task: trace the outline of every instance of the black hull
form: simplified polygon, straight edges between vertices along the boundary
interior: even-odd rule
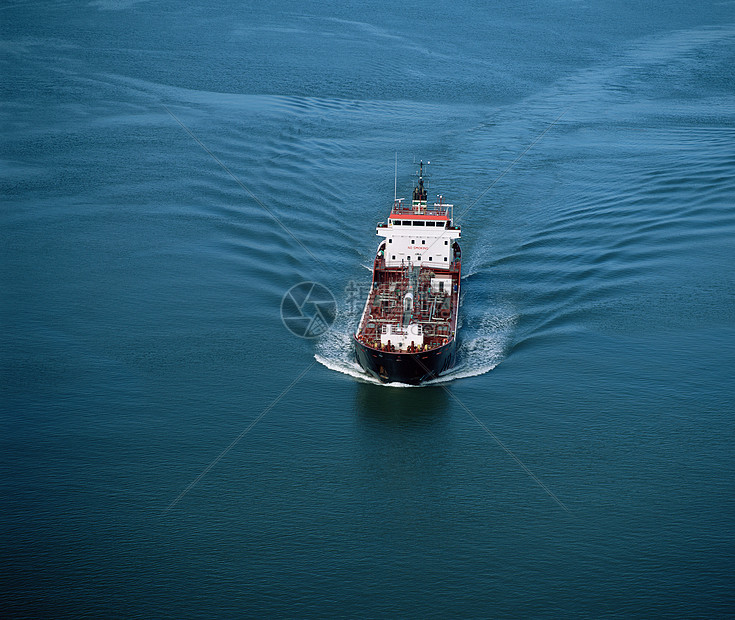
[[[430,350],[413,353],[381,351],[368,347],[355,338],[356,358],[361,367],[372,376],[384,383],[395,382],[410,384],[417,384],[437,377],[454,366],[456,358],[455,339],[442,346]]]

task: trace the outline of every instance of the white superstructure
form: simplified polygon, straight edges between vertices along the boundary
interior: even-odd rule
[[[410,207],[404,204],[403,199],[396,199],[387,223],[379,223],[376,229],[377,235],[385,238],[384,257],[386,267],[409,267],[418,266],[437,269],[449,269],[453,259],[452,243],[461,236],[460,226],[453,226],[453,205],[444,203],[440,195],[439,202],[427,206],[426,193],[423,184],[423,164],[418,185],[414,190]]]

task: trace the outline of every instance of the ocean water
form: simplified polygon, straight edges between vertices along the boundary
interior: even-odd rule
[[[735,608],[735,77],[735,3],[727,0],[470,2],[251,2],[179,3],[166,0],[7,1],[0,8],[1,90],[0,361],[2,615],[27,618],[398,617],[424,618],[729,617]],[[373,232],[394,199],[394,157],[398,157],[398,196],[409,196],[417,160],[429,160],[429,191],[452,203],[462,228],[464,264],[459,363],[445,378],[419,388],[375,385],[359,372],[349,347],[377,240]],[[290,334],[280,319],[281,298],[302,281],[321,283],[333,292],[339,312],[331,331],[312,341]]]

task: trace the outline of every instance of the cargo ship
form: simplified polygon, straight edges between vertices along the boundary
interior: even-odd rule
[[[424,184],[424,165],[421,161],[410,206],[403,199],[395,198],[387,222],[377,223],[376,234],[383,238],[378,247],[372,268],[372,284],[354,338],[357,361],[368,374],[384,383],[418,384],[438,377],[455,365],[461,273],[460,227],[453,223],[453,205],[444,203],[442,195],[430,206],[427,201],[427,191]]]

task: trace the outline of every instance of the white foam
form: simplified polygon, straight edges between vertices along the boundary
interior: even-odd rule
[[[457,351],[457,363],[450,371],[433,380],[425,382],[418,386],[401,383],[383,383],[366,373],[356,362],[352,335],[359,319],[358,315],[351,313],[340,313],[331,329],[318,341],[314,358],[320,363],[331,370],[343,373],[363,382],[389,387],[424,387],[446,383],[460,379],[482,375],[494,369],[502,360],[516,322],[517,316],[507,309],[501,308],[490,308],[480,316],[461,316],[463,328],[459,332],[459,345]]]
[[[484,267],[488,260],[492,246],[490,243],[486,243],[474,248],[470,259],[463,262],[461,280],[465,280],[483,271]]]
[[[357,362],[349,363],[343,360],[335,359],[328,359],[317,353],[315,353],[314,358],[320,363],[329,369],[348,375],[361,381],[376,384],[381,384],[381,382],[364,372]]]

